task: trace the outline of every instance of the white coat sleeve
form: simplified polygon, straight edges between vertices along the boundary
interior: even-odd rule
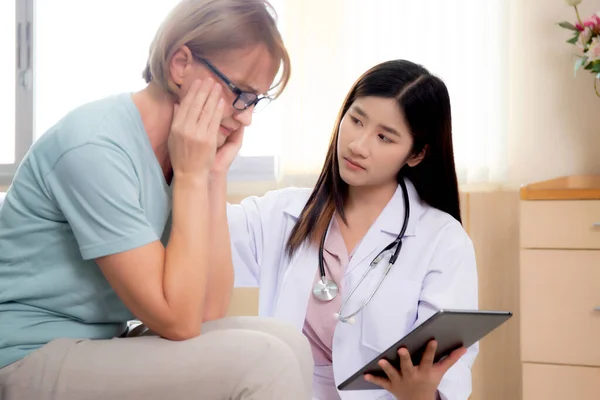
[[[235,278],[234,287],[258,287],[260,280],[260,267],[263,263],[265,244],[265,238],[268,224],[273,222],[273,215],[278,215],[277,210],[282,207],[279,203],[285,200],[283,191],[271,191],[261,197],[253,196],[244,199],[238,204],[227,204],[227,213]]]
[[[259,283],[259,261],[260,255],[263,245],[263,232],[261,220],[260,205],[261,199],[257,197],[250,197],[245,199],[239,204],[234,205],[230,204],[227,205],[227,215],[229,227],[233,264],[235,276],[234,287],[258,287]]]
[[[473,245],[469,237],[459,225],[451,225],[445,230],[436,246],[429,270],[424,279],[418,309],[418,319],[415,326],[419,325],[441,308],[460,309],[478,309],[478,282],[475,255]],[[441,400],[468,400],[472,390],[471,368],[479,350],[479,343],[475,343],[467,349],[467,353],[453,366],[445,374],[438,388],[438,395]]]

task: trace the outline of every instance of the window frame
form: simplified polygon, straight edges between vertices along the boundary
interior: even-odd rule
[[[34,31],[35,27],[33,10],[35,5],[35,0],[15,0],[15,27],[16,31],[15,56],[15,131],[14,164],[0,164],[0,186],[8,186],[12,180],[20,163],[33,143],[34,127],[33,103],[34,99],[34,70],[35,62]]]

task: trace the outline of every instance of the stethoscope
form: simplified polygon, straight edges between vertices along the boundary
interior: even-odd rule
[[[333,316],[342,322],[355,323],[354,316],[364,309],[374,296],[383,282],[399,255],[402,245],[402,239],[405,233],[408,223],[410,212],[408,193],[404,180],[400,179],[400,185],[402,189],[405,208],[404,217],[402,228],[396,239],[382,250],[372,261],[359,281],[342,302],[338,312]],[[347,302],[366,277],[379,263],[383,258],[384,254],[395,247],[395,251],[389,260],[386,268],[377,285],[365,302],[354,312],[343,317],[342,313]],[[322,238],[320,244],[318,257],[319,261],[320,279],[315,285],[313,289],[313,296],[319,300],[327,302],[335,298],[338,294],[338,286],[334,281],[327,278],[325,272],[323,252],[324,252],[324,244],[328,231],[327,229]]]

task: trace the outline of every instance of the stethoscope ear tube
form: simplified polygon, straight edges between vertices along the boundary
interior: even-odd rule
[[[324,249],[324,245],[327,235],[328,231],[328,227],[322,237],[320,243],[318,256],[319,266],[319,270],[322,282],[323,281],[325,280],[326,273],[325,275],[324,258],[323,253]]]
[[[399,182],[403,192],[404,208],[404,213],[403,224],[400,232],[394,242],[397,246],[395,251],[390,259],[390,264],[394,264],[399,256],[402,245],[402,240],[405,234],[408,225],[410,214],[410,203],[407,190],[406,185],[403,178]]]

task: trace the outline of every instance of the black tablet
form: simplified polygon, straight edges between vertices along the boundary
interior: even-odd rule
[[[511,317],[512,313],[507,311],[455,310],[440,310],[404,337],[394,344],[363,367],[338,386],[338,390],[370,390],[381,389],[380,387],[365,381],[364,375],[368,373],[377,376],[386,376],[377,363],[382,359],[389,361],[395,368],[399,369],[399,361],[398,350],[404,346],[409,351],[414,365],[419,363],[429,341],[435,339],[438,344],[435,357],[435,363],[449,355],[452,351],[461,347],[467,348],[474,344]]]

